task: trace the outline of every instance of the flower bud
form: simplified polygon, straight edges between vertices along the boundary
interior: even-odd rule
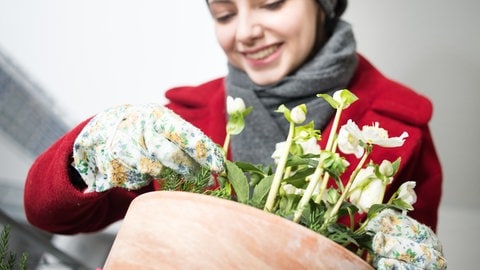
[[[383,160],[379,167],[379,169],[380,173],[387,177],[389,177],[393,176],[394,172],[393,166],[391,162],[387,160]]]
[[[363,169],[359,172],[355,178],[351,188],[351,192],[349,196],[350,202],[359,208],[360,213],[367,213],[372,205],[382,203],[386,188],[386,183],[376,177],[374,171],[373,167],[369,166],[369,167]]]
[[[410,205],[411,206],[416,202],[417,198],[416,194],[414,190],[415,186],[416,186],[416,182],[412,181],[408,181],[404,183],[399,187],[397,198]]]
[[[230,96],[228,96],[227,99],[227,113],[230,115],[235,114],[233,113],[241,112],[245,111],[246,107],[244,102],[242,98],[234,98]]]
[[[341,95],[342,91],[343,90],[339,90],[335,92],[334,93],[332,97],[333,97],[333,101],[334,99],[337,103],[342,104],[344,103],[344,100],[343,100]]]
[[[296,124],[300,124],[304,122],[306,118],[306,113],[303,107],[301,106],[297,106],[292,109],[290,114],[291,116],[292,121]]]

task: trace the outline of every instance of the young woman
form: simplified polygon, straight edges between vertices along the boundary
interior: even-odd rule
[[[316,93],[330,93],[346,87],[359,97],[359,101],[343,113],[343,119],[351,119],[361,126],[377,121],[395,137],[405,131],[410,135],[400,151],[383,151],[377,148],[370,158],[378,162],[384,159],[394,160],[400,155],[402,159],[400,170],[389,190],[396,190],[403,181],[415,180],[418,197],[412,217],[434,229],[437,225],[437,214],[441,193],[442,173],[428,125],[432,112],[432,105],[429,100],[406,87],[385,77],[362,56],[356,52],[355,40],[350,25],[340,18],[347,5],[347,0],[210,0],[206,2],[212,16],[218,41],[228,59],[228,76],[193,87],[178,87],[165,92],[169,102],[167,106],[173,113],[158,105],[124,106],[110,109],[78,125],[38,157],[29,171],[25,188],[25,208],[29,223],[54,233],[70,234],[97,231],[114,222],[123,218],[131,201],[140,194],[159,188],[150,179],[164,165],[186,174],[199,163],[214,170],[221,170],[223,159],[215,144],[222,144],[225,137],[226,109],[226,96],[242,97],[247,105],[255,108],[248,117],[245,130],[239,136],[234,136],[228,154],[229,159],[268,164],[272,163],[271,155],[276,143],[284,140],[288,127],[281,115],[273,112],[281,103],[290,108],[304,102],[309,109],[308,120],[314,120],[318,128],[327,133],[331,127],[332,109]],[[181,129],[193,134],[186,143],[198,151],[190,151],[169,142],[175,141],[168,129]],[[197,127],[214,142],[203,136],[195,127]]]

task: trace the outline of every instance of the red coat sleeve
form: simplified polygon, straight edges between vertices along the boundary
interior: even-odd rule
[[[138,194],[153,189],[148,187],[136,192],[118,188],[102,193],[83,193],[82,180],[71,165],[73,158],[73,146],[75,139],[82,129],[88,123],[88,119],[66,134],[51,146],[35,160],[27,175],[24,192],[24,204],[27,220],[33,225],[48,232],[66,234],[97,231],[118,220],[123,218],[130,203]]]
[[[89,193],[82,192],[86,186],[71,164],[73,160],[73,146],[75,139],[89,120],[88,119],[70,131],[52,145],[34,161],[27,175],[24,192],[24,205],[27,219],[32,225],[49,232],[63,234],[70,234],[97,231],[124,217],[131,202],[135,197],[142,193],[154,190],[155,183],[138,191],[129,191],[118,187],[102,193],[93,192]],[[217,143],[223,142],[225,135],[225,119],[223,79],[217,79],[196,87],[180,87],[167,91],[166,95],[171,101],[167,106],[188,121],[201,129]]]

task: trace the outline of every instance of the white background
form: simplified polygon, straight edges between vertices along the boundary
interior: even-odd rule
[[[54,99],[56,107],[70,126],[109,106],[121,103],[165,102],[162,91],[174,86],[199,83],[225,74],[225,60],[214,38],[212,24],[204,1],[183,0],[167,1],[139,0],[134,1],[52,0],[0,0],[0,49],[8,55]],[[472,269],[476,267],[475,258],[479,234],[480,179],[477,175],[480,131],[479,119],[480,49],[480,2],[473,0],[351,0],[345,18],[352,23],[357,38],[359,51],[388,76],[405,84],[430,97],[434,104],[435,112],[431,125],[444,170],[445,179],[439,231],[452,269]],[[21,185],[31,160],[2,142],[0,149],[1,169],[9,179],[18,179]]]

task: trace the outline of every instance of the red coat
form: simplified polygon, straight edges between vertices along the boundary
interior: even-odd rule
[[[382,76],[373,66],[360,56],[359,66],[348,88],[358,96],[359,100],[342,113],[342,123],[351,118],[360,126],[377,122],[388,131],[390,136],[399,136],[403,131],[407,131],[409,135],[403,147],[392,149],[375,148],[371,156],[374,161],[380,163],[383,159],[394,160],[401,156],[402,160],[400,170],[390,189],[387,198],[403,181],[417,181],[416,191],[418,198],[411,216],[435,229],[437,225],[437,216],[441,194],[442,178],[441,167],[433,143],[428,124],[432,114],[432,105],[429,100],[407,88]],[[100,193],[84,193],[72,184],[72,149],[75,138],[88,121],[88,119],[67,133],[36,159],[27,176],[24,197],[25,209],[28,221],[32,224],[49,232],[67,234],[97,231],[118,220],[123,218],[130,203],[138,194],[154,190],[154,184],[137,191],[129,191],[119,188]],[[169,107],[188,121],[202,130],[218,144],[222,145],[225,137],[225,94],[223,77],[195,87],[177,87],[166,92],[166,97],[170,100]],[[346,157],[352,165],[358,163],[352,154]],[[331,122],[323,132],[328,135]],[[325,142],[321,141],[322,147]]]

